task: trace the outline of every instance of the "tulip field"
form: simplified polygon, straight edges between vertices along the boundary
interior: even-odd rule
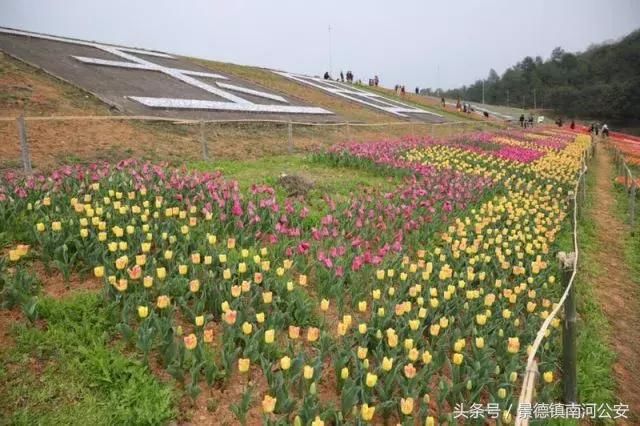
[[[0,234],[12,235],[0,259],[0,274],[17,277],[37,261],[69,282],[74,275],[90,274],[102,282],[103,302],[117,317],[117,336],[129,354],[175,380],[193,402],[206,389],[242,385],[242,397],[228,403],[236,422],[244,424],[439,424],[453,421],[455,406],[479,403],[492,408],[499,424],[513,423],[529,348],[563,291],[556,259],[559,235],[570,230],[568,198],[574,187],[590,137],[544,128],[526,132],[512,130],[467,134],[443,140],[420,137],[362,143],[344,142],[312,156],[312,160],[328,166],[370,171],[398,182],[392,189],[357,193],[347,199],[327,193],[318,204],[301,197],[282,197],[274,187],[258,183],[245,190],[219,172],[197,172],[134,160],[65,166],[44,175],[25,176],[9,172],[0,177]],[[535,400],[550,402],[559,399],[561,318],[554,319],[536,356],[540,373]],[[0,291],[0,298],[12,297],[30,320],[38,318],[39,298],[18,286]]]

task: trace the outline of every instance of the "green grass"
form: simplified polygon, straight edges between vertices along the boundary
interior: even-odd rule
[[[106,307],[98,294],[81,293],[60,301],[49,298],[42,298],[40,306],[40,315],[46,325],[38,327],[23,325],[14,326],[15,347],[1,355],[2,365],[0,372],[0,424],[38,425],[76,424],[80,425],[125,424],[164,424],[176,415],[174,408],[176,395],[169,385],[160,383],[145,366],[138,361],[127,357],[122,346],[111,341],[115,320],[110,309]]]
[[[274,186],[282,195],[286,195],[277,184],[280,174],[299,175],[313,182],[314,187],[310,194],[311,198],[320,197],[325,193],[335,197],[349,197],[351,193],[357,192],[363,189],[389,191],[400,183],[402,179],[373,171],[346,167],[337,167],[314,160],[311,156],[299,154],[294,155],[274,156],[243,161],[221,160],[213,163],[197,162],[188,164],[189,168],[201,171],[211,171],[218,170],[227,178],[237,181],[242,191],[246,191],[255,183],[262,183]]]
[[[608,342],[608,337],[611,332],[610,327],[594,291],[592,283],[605,273],[600,267],[597,260],[605,248],[601,247],[592,219],[595,178],[594,173],[589,173],[586,180],[587,184],[587,196],[583,206],[583,212],[578,221],[578,240],[580,253],[576,287],[579,319],[578,328],[578,390],[580,401],[587,403],[613,403],[615,399],[615,388],[616,384],[612,374],[615,354]]]

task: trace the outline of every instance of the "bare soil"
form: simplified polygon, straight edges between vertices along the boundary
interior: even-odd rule
[[[617,394],[621,403],[629,405],[631,416],[627,422],[622,424],[636,425],[640,423],[640,378],[636,369],[640,364],[640,291],[637,284],[632,281],[632,271],[625,261],[624,242],[630,232],[629,227],[618,218],[614,209],[616,204],[613,185],[613,167],[610,154],[600,147],[592,165],[596,179],[593,214],[594,224],[599,242],[598,246],[604,251],[597,257],[604,272],[595,284],[595,291],[612,328],[610,339],[617,356],[614,366],[614,373],[618,385]]]

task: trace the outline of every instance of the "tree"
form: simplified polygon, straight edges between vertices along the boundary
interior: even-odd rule
[[[484,82],[484,94],[488,103],[520,105],[524,102],[524,108],[533,107],[533,93],[535,89],[538,105],[543,102],[545,107],[552,105],[555,112],[560,115],[593,119],[609,119],[632,120],[640,116],[640,29],[617,41],[591,46],[583,53],[570,53],[559,47],[554,48],[549,59],[545,61],[539,55],[534,58],[527,56],[500,75],[492,68]],[[457,97],[460,93],[466,101],[482,102],[483,80],[478,80],[469,86],[443,92],[444,96]]]

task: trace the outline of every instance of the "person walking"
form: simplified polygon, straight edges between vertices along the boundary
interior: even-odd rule
[[[524,114],[521,114],[521,116],[519,118],[520,123],[521,127],[525,128],[524,120],[525,122],[525,118]]]
[[[572,120],[570,124],[570,127],[573,131],[575,128],[575,122],[572,118]]]
[[[607,124],[605,123],[602,127],[602,135],[605,139],[606,138],[609,136],[609,130]]]
[[[342,70],[340,72],[340,81],[343,82],[344,82],[344,74]]]

